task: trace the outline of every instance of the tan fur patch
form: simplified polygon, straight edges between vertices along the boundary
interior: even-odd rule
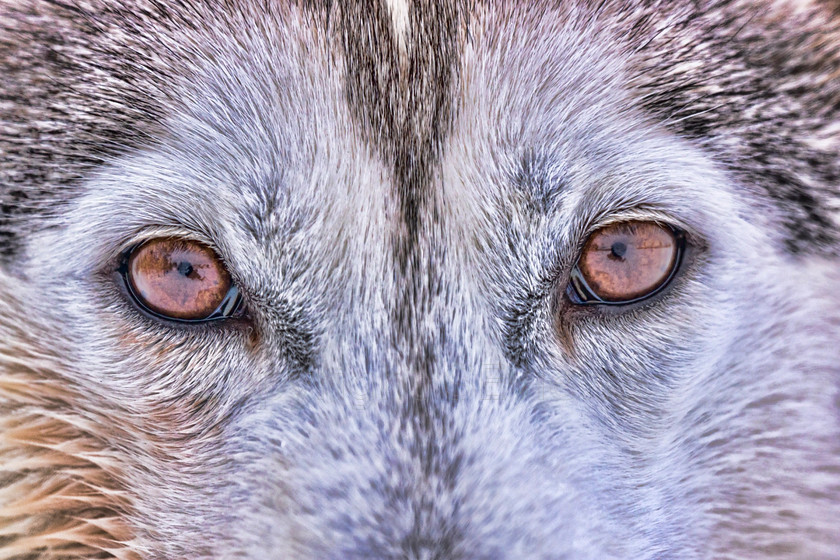
[[[140,558],[136,548],[132,546],[133,534],[123,519],[130,508],[130,501],[120,487],[118,462],[91,420],[70,415],[78,398],[71,389],[60,384],[53,372],[59,368],[58,360],[37,349],[27,332],[39,332],[39,327],[19,323],[26,313],[10,314],[8,297],[0,306],[0,544],[0,560],[8,560],[37,552],[40,559],[61,558],[118,558],[124,560]],[[16,317],[16,323],[4,319]]]

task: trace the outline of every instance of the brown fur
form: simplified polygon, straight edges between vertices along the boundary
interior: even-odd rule
[[[108,441],[119,428],[115,425],[102,425],[101,419],[74,412],[84,400],[57,371],[67,371],[69,366],[60,357],[60,348],[46,349],[31,340],[30,333],[45,333],[50,328],[33,320],[20,302],[14,300],[15,290],[4,290],[4,299],[0,304],[0,478],[0,559],[25,558],[117,558],[124,560],[140,558],[139,551],[131,549],[132,536],[123,518],[132,505],[119,483],[122,472],[120,454]]]

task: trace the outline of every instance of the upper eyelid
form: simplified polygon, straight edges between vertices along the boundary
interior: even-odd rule
[[[169,237],[198,242],[210,248],[220,257],[227,268],[229,261],[225,259],[217,244],[207,236],[193,230],[180,227],[168,226],[149,226],[139,230],[132,235],[126,237],[120,242],[115,245],[110,256],[106,259],[113,267],[114,262],[118,267],[126,253],[150,240],[165,237]]]
[[[575,254],[579,254],[589,237],[597,231],[607,226],[630,221],[642,221],[659,223],[680,230],[685,236],[687,243],[698,244],[704,237],[692,226],[675,214],[657,209],[652,209],[642,206],[633,206],[622,210],[603,212],[590,221],[574,236]]]
[[[218,253],[218,248],[211,238],[201,233],[191,229],[173,226],[159,226],[151,225],[138,230],[132,235],[123,240],[119,245],[121,248],[119,252],[153,239],[163,237],[170,237],[199,242],[211,248]]]
[[[689,231],[693,228],[677,215],[662,209],[650,207],[646,205],[634,205],[628,207],[612,210],[599,215],[596,219],[590,226],[589,232],[591,232],[611,224],[629,221],[649,221],[669,224],[685,231]]]

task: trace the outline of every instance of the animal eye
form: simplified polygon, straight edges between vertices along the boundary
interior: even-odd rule
[[[195,241],[172,238],[152,239],[128,251],[125,255],[120,269],[130,293],[140,307],[153,314],[168,319],[185,322],[197,322],[228,317],[236,313],[241,305],[241,297],[224,265],[212,249]]]
[[[684,235],[676,229],[653,222],[631,221],[607,226],[596,231],[586,241],[578,261],[572,272],[567,292],[571,301],[580,304],[624,304],[634,302],[651,296],[668,284],[679,264],[684,243]]]

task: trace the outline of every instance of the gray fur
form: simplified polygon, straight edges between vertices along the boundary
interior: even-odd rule
[[[840,212],[840,31],[835,4],[801,1],[480,3],[418,2],[409,6],[405,29],[396,28],[395,3],[147,2],[2,0],[0,9],[0,352],[0,559],[39,558],[840,558],[840,268],[837,261]],[[123,249],[163,234],[208,242],[222,256],[246,299],[248,318],[194,327],[158,321],[136,310],[115,271]],[[575,307],[562,294],[582,242],[598,226],[626,219],[659,220],[685,229],[690,245],[678,277],[655,298],[622,308]]]

